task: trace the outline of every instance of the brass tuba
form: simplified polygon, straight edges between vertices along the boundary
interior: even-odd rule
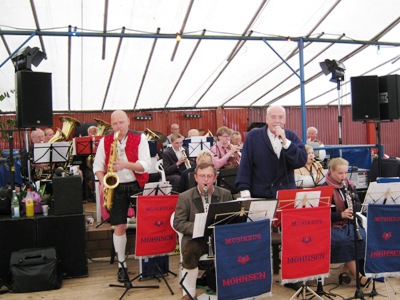
[[[112,144],[111,143],[109,162],[108,161],[107,172],[103,178],[104,188],[104,203],[103,205],[109,212],[111,208],[113,203],[113,189],[114,189],[118,186],[119,182],[119,178],[117,173],[113,171],[113,164],[117,159],[117,148],[118,138],[120,131],[118,131],[114,133],[114,140]]]
[[[94,119],[96,122],[97,127],[97,131],[96,136],[101,136],[105,135],[106,132],[111,128],[111,124],[107,122],[97,118],[94,118]]]
[[[67,116],[60,116],[59,119],[63,124],[62,129],[57,128],[57,132],[56,133],[48,142],[48,143],[52,143],[60,141],[65,141],[69,140],[70,135],[75,127],[80,126],[80,122],[77,120],[71,117]]]

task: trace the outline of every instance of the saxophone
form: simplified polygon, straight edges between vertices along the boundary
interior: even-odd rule
[[[109,211],[110,211],[112,206],[113,200],[113,189],[114,189],[118,186],[119,182],[119,178],[117,173],[113,171],[113,164],[117,159],[117,148],[118,138],[120,131],[116,131],[114,135],[114,140],[110,148],[110,155],[108,164],[107,168],[107,172],[103,179],[104,187],[104,202],[103,206]]]

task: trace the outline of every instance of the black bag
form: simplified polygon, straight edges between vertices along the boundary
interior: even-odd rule
[[[11,253],[10,268],[12,276],[12,291],[18,293],[31,292],[57,289],[61,287],[62,281],[62,276],[59,270],[57,257],[55,248],[38,248],[34,249],[26,249]]]
[[[11,215],[11,201],[12,193],[11,189],[2,187],[1,189],[0,187],[0,215]]]

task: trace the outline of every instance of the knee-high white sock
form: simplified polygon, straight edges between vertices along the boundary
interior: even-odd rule
[[[192,269],[187,269],[183,268],[182,271],[182,276],[185,276],[186,272],[187,272],[187,274],[184,280],[182,284],[184,285],[190,295],[194,298],[196,295],[196,283],[199,271],[198,268]],[[186,294],[186,292],[183,288],[183,296],[187,295]]]
[[[113,234],[113,240],[115,252],[117,253],[117,258],[120,262],[124,261],[124,267],[126,267],[126,263],[125,258],[126,260],[125,254],[127,239],[126,234],[120,236]],[[118,265],[119,269],[121,267],[119,263]]]

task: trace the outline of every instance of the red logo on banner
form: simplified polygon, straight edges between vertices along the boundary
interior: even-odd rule
[[[392,233],[390,232],[384,232],[382,236],[383,239],[388,240],[392,237]]]
[[[246,256],[239,256],[237,261],[242,264],[247,264],[245,263],[249,262],[250,259],[248,255],[244,255]]]

